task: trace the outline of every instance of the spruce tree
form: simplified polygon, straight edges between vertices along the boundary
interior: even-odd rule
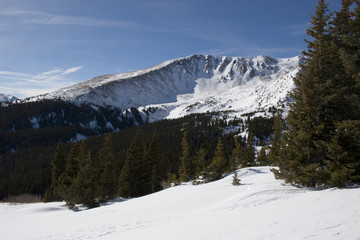
[[[104,140],[103,146],[100,150],[99,159],[100,157],[100,172],[97,187],[98,196],[100,201],[102,202],[110,200],[116,197],[117,191],[117,180],[115,176],[115,172],[114,165],[115,167],[114,153],[112,143],[112,137],[109,133]]]
[[[196,177],[202,175],[204,175],[205,171],[204,171],[206,167],[206,161],[208,153],[208,151],[204,148],[200,148],[196,154],[195,157],[195,166],[196,164],[195,175]]]
[[[69,208],[73,208],[75,206],[76,202],[76,196],[75,191],[73,187],[74,180],[76,179],[79,169],[79,158],[82,158],[81,153],[81,148],[83,148],[84,146],[82,142],[82,147],[80,143],[79,142],[75,144],[74,144],[71,150],[69,155],[66,160],[66,166],[64,171],[60,177],[59,178],[59,183],[57,189],[59,195],[66,203],[69,207]]]
[[[47,202],[51,201],[62,200],[60,196],[58,195],[57,190],[59,183],[59,179],[65,170],[65,158],[64,153],[61,142],[59,142],[55,151],[53,160],[52,161],[52,167],[51,184],[49,188],[46,192],[44,201]]]
[[[284,129],[283,125],[281,121],[282,120],[281,115],[279,111],[277,111],[277,113],[275,117],[274,116],[273,135],[271,138],[270,146],[270,150],[268,158],[270,163],[272,164],[276,163],[278,159],[277,160],[278,153],[280,149],[281,141],[281,133]]]
[[[190,152],[190,146],[187,139],[188,137],[188,133],[186,130],[183,135],[182,142],[181,141],[182,151],[182,155],[180,159],[181,161],[181,165],[179,171],[179,175],[181,183],[182,182],[188,181],[193,179],[193,167],[192,158]]]
[[[120,187],[119,192],[122,197],[136,197],[144,195],[144,190],[145,176],[144,171],[145,173],[145,166],[143,152],[144,149],[143,144],[143,138],[141,132],[138,130],[136,133],[136,135],[132,141],[129,149],[126,155],[126,159],[120,175],[119,182]]]
[[[243,157],[244,151],[244,147],[243,145],[241,136],[237,136],[235,140],[236,144],[234,149],[233,149],[231,157],[230,155],[229,167],[229,171],[235,171],[240,166],[242,157]]]
[[[89,151],[82,164],[75,180],[74,179],[73,188],[75,193],[76,203],[81,203],[86,205],[90,208],[96,207],[99,205],[96,199],[97,198],[97,194],[95,186],[95,182],[97,181],[97,177],[95,167],[94,169],[91,159],[91,155]]]
[[[252,132],[251,134],[250,132],[247,141],[247,146],[244,147],[243,153],[241,156],[240,161],[241,167],[248,167],[255,166],[255,153],[253,143],[254,140]]]
[[[212,161],[211,165],[209,166],[210,170],[210,173],[209,180],[212,181],[220,179],[227,169],[227,161],[224,152],[224,146],[223,142],[221,138],[219,138],[218,141],[215,154]]]
[[[150,141],[145,142],[144,153],[145,175],[144,190],[144,194],[147,194],[152,193],[158,191],[162,189],[161,184],[162,177],[161,174],[161,163],[160,152],[159,139],[157,133],[155,132],[152,137]]]
[[[359,103],[359,86],[358,82],[359,72],[359,19],[356,14],[359,10],[359,5],[353,1],[347,0],[342,2],[343,6],[341,11],[336,13],[335,17],[331,18],[324,0],[319,0],[315,13],[312,19],[312,27],[306,32],[314,39],[308,42],[308,50],[303,52],[303,63],[300,73],[295,79],[296,88],[291,95],[296,102],[292,105],[286,120],[289,128],[283,136],[281,148],[278,155],[279,170],[274,170],[275,176],[283,179],[287,182],[313,187],[317,185],[326,184],[336,186],[341,186],[348,182],[357,181],[359,174],[358,141],[354,140],[350,148],[342,143],[346,142],[345,136],[351,137],[358,135]]]
[[[266,153],[266,147],[264,144],[261,148],[260,152],[258,153],[257,162],[260,166],[267,166],[269,163],[268,159],[268,155]]]

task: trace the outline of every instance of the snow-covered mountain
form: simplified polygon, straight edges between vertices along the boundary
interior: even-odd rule
[[[5,94],[0,94],[0,102],[5,102],[18,100],[19,99],[14,96],[9,95]]]
[[[217,57],[209,55],[194,55],[188,57],[171,60],[148,69],[132,72],[100,76],[87,81],[40,96],[35,97],[30,100],[59,98],[72,101],[92,103],[96,105],[111,105],[125,110],[133,107],[151,112],[150,121],[166,118],[177,118],[192,113],[210,112],[231,110],[241,114],[266,109],[273,106],[281,106],[287,99],[288,91],[293,88],[293,78],[299,70],[299,57],[278,59],[262,56],[250,58],[234,57]]]
[[[241,186],[232,186],[232,175],[218,181],[196,186],[185,184],[167,189],[147,196],[128,200],[108,203],[101,207],[83,211],[70,211],[63,202],[27,204],[12,204],[0,203],[0,218],[1,226],[0,231],[2,239],[35,239],[39,240],[64,239],[197,239],[269,239],[317,239],[324,240],[347,239],[359,239],[360,233],[360,188],[336,189],[314,189],[298,188],[274,179],[274,175],[270,171],[270,167],[254,167],[237,170],[241,181]]]

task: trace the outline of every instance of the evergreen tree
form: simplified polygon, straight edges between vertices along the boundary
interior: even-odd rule
[[[232,154],[230,158],[229,165],[230,168],[229,171],[234,171],[240,166],[241,160],[243,156],[244,152],[244,147],[243,145],[241,136],[237,136],[236,139],[236,145],[232,152]]]
[[[253,143],[254,139],[252,133],[249,133],[249,136],[247,140],[247,145],[248,146],[244,147],[243,153],[241,156],[240,161],[241,167],[248,167],[255,166],[255,155]]]
[[[204,148],[200,148],[196,154],[195,159],[196,166],[195,175],[196,176],[204,175],[205,171],[204,172],[206,165],[206,161],[208,153],[208,151]]]
[[[59,179],[65,170],[65,158],[64,153],[61,142],[59,142],[55,151],[53,160],[52,161],[52,170],[51,181],[51,185],[49,188],[46,192],[44,201],[47,202],[51,201],[62,200],[60,196],[58,195],[57,190],[59,183]]]
[[[193,179],[193,165],[191,156],[190,151],[190,146],[187,139],[188,137],[188,133],[189,132],[185,131],[183,136],[181,144],[182,148],[181,165],[179,171],[179,175],[181,183],[182,182],[188,181]]]
[[[100,202],[102,202],[110,200],[116,197],[117,191],[117,183],[115,175],[115,171],[114,166],[115,166],[114,153],[112,143],[112,137],[109,133],[104,140],[103,147],[101,148],[99,157],[100,159],[100,171],[98,182],[97,190]]]
[[[75,193],[76,203],[81,203],[86,205],[90,208],[96,207],[98,206],[98,202],[96,201],[97,195],[96,189],[94,186],[97,179],[96,171],[92,164],[90,151],[86,156],[85,160],[80,167],[79,173],[77,175],[76,179],[75,179],[72,187],[73,187]]]
[[[144,194],[147,194],[152,193],[158,191],[162,189],[161,184],[162,177],[161,174],[161,165],[160,150],[158,134],[155,132],[152,137],[150,141],[147,141],[144,148],[145,174],[144,190]]]
[[[266,146],[263,145],[258,155],[257,160],[257,161],[260,166],[265,166],[269,164],[268,157],[266,153]]]
[[[57,190],[59,195],[62,199],[66,201],[66,204],[70,207],[68,208],[72,208],[75,206],[76,202],[76,195],[73,186],[74,180],[76,179],[79,169],[79,158],[81,158],[84,156],[80,156],[83,151],[80,149],[83,149],[84,145],[83,141],[80,145],[80,143],[75,143],[71,150],[69,155],[66,160],[66,165],[65,170],[61,176],[59,178],[59,182]]]
[[[281,133],[284,129],[283,125],[281,121],[281,115],[279,111],[277,111],[277,113],[275,117],[274,117],[273,136],[271,139],[270,146],[270,150],[268,158],[270,163],[273,164],[277,162],[278,153],[280,149],[281,141]]]
[[[356,14],[359,10],[359,4],[354,1],[346,0],[342,2],[343,6],[341,11],[337,13],[332,20],[324,0],[319,0],[315,13],[312,19],[312,27],[306,32],[314,39],[308,42],[308,50],[303,52],[304,64],[301,66],[302,70],[295,80],[296,89],[292,92],[292,98],[296,101],[291,106],[287,120],[289,128],[283,136],[283,143],[278,155],[279,170],[273,170],[277,178],[281,178],[288,182],[313,187],[320,184],[328,184],[336,186],[341,186],[347,182],[355,181],[360,176],[358,154],[359,145],[354,141],[355,145],[350,144],[350,149],[342,143],[344,136],[349,136],[346,132],[348,128],[351,135],[357,135],[357,131],[359,115],[359,86],[358,82],[359,70],[359,19]]]
[[[227,170],[227,161],[224,152],[224,146],[223,142],[221,138],[219,138],[218,141],[215,154],[211,164],[209,168],[210,168],[210,176],[209,180],[212,181],[217,180],[221,178],[223,173]]]
[[[141,132],[138,130],[135,137],[132,141],[129,149],[126,155],[126,159],[120,175],[119,182],[120,186],[119,190],[121,197],[136,197],[144,195],[144,191],[145,175],[144,177],[145,168],[143,152],[144,149],[143,144],[143,138]]]

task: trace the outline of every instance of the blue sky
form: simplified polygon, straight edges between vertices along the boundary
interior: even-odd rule
[[[302,39],[306,38],[305,30],[315,9],[317,0],[153,0],[30,0],[0,0],[0,93],[11,94],[21,98],[44,93],[77,83],[100,75],[138,70],[150,67],[170,59],[197,54],[211,54],[219,56],[240,56],[245,57],[263,55],[274,57],[292,57],[300,54],[307,46]],[[338,6],[341,0],[331,0],[330,8]]]

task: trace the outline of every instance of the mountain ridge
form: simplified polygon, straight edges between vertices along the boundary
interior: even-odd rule
[[[18,100],[18,98],[14,96],[6,94],[0,94],[0,102],[9,102],[13,101]]]
[[[149,120],[153,121],[165,118],[175,118],[189,114],[210,111],[228,110],[242,113],[253,111],[280,104],[286,101],[287,94],[293,87],[292,79],[297,73],[299,69],[299,57],[287,58],[273,58],[265,56],[259,56],[250,58],[234,57],[219,57],[201,54],[169,60],[147,69],[132,72],[104,75],[46,94],[30,98],[27,101],[35,101],[39,99],[61,99],[70,101],[91,103],[97,105],[108,105],[120,108],[124,111],[133,107],[138,108],[141,112],[151,108],[155,110]],[[250,97],[245,105],[240,103]]]

